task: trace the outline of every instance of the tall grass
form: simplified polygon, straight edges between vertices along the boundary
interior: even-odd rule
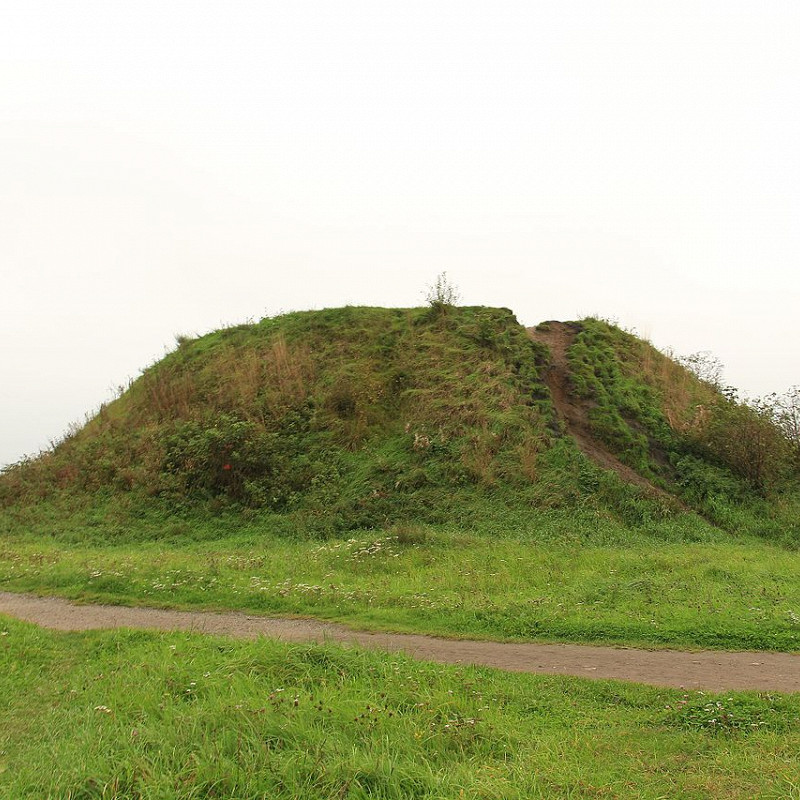
[[[429,309],[402,310],[347,308],[295,314],[218,331],[195,340],[184,340],[175,351],[151,367],[99,416],[40,460],[14,468],[0,478],[0,505],[62,493],[128,492],[142,504],[152,496],[184,508],[211,503],[219,507],[231,504],[315,513],[325,508],[339,530],[408,518],[412,508],[422,506],[444,516],[451,491],[465,484],[530,482],[534,454],[548,447],[549,400],[539,373],[544,357],[507,310],[452,308],[445,317],[430,318]]]
[[[800,745],[800,701],[795,698],[741,693],[720,696],[566,678],[503,674],[489,669],[443,667],[415,662],[409,658],[326,646],[294,646],[263,640],[248,643],[186,634],[157,634],[126,631],[59,635],[0,618],[0,796],[10,798],[97,799],[189,798],[397,798],[536,798],[606,796],[625,798],[699,797],[782,798],[796,797],[797,767],[792,755]]]

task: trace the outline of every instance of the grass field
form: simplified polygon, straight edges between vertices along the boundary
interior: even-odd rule
[[[56,595],[80,601],[312,616],[362,627],[486,639],[590,642],[640,646],[800,651],[800,453],[768,406],[750,407],[633,336],[598,319],[542,328],[551,344],[533,339],[508,310],[443,305],[422,309],[346,308],[294,313],[186,340],[49,451],[0,472],[0,590]],[[732,694],[716,697],[608,683],[447,668],[374,653],[139,632],[56,635],[8,620],[0,630],[0,798],[330,798],[754,798],[800,798],[800,697]]]
[[[0,624],[0,771],[0,797],[72,800],[95,798],[481,798],[800,798],[800,698],[741,693],[716,696],[606,682],[506,674],[486,669],[442,667],[399,657],[327,646],[291,646],[263,640],[248,643],[186,634],[160,634],[125,631],[59,635],[2,617]]]
[[[575,641],[706,648],[800,650],[800,555],[752,538],[732,538],[688,516],[631,528],[597,516],[553,511],[533,517],[512,534],[466,533],[452,526],[401,525],[384,531],[353,532],[347,539],[295,540],[266,518],[243,522],[240,517],[214,517],[185,531],[186,523],[164,521],[163,540],[129,542],[120,535],[117,544],[65,542],[39,534],[4,536],[0,558],[0,589],[59,595],[77,600],[178,607],[239,609],[274,615],[307,615],[369,627],[479,638]]]

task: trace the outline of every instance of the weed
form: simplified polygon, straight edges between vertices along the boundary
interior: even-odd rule
[[[685,694],[670,708],[671,712],[667,719],[670,724],[693,730],[700,730],[718,734],[744,733],[762,731],[785,734],[797,725],[797,720],[794,710],[784,697],[777,695],[732,694],[725,696],[709,696],[700,691],[692,695]]]
[[[444,308],[457,305],[460,299],[460,294],[457,288],[448,278],[446,272],[441,272],[436,278],[433,284],[428,287],[425,298],[431,308],[442,311]]]

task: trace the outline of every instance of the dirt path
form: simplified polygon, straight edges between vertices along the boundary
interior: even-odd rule
[[[630,467],[622,462],[599,442],[592,434],[588,415],[591,405],[586,401],[580,401],[570,389],[570,374],[567,356],[567,351],[579,329],[574,323],[547,321],[543,330],[536,327],[527,329],[528,335],[535,341],[545,344],[550,350],[552,361],[544,377],[550,391],[556,411],[567,432],[576,442],[580,450],[602,468],[615,471],[625,480],[641,487],[651,493],[675,502],[675,498],[664,492]]]
[[[389,651],[401,651],[416,658],[451,664],[473,664],[513,671],[623,680],[662,686],[713,691],[745,690],[800,692],[800,654],[713,651],[693,652],[661,650],[657,651],[561,644],[505,643],[445,639],[413,634],[372,633],[354,630],[342,625],[304,619],[269,618],[234,612],[191,612],[103,605],[76,605],[60,599],[0,592],[0,612],[42,626],[63,631],[115,628],[135,628],[174,631],[178,630],[245,638],[267,636],[291,642],[334,642]]]

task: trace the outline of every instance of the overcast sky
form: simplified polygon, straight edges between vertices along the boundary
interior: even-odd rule
[[[174,338],[283,311],[350,304],[417,306],[437,274],[445,269],[466,303],[509,306],[524,324],[601,314],[683,354],[710,349],[726,366],[726,380],[755,395],[800,384],[800,10],[798,2],[663,1],[391,2],[275,2],[0,0],[0,465],[37,451],[174,344]]]

